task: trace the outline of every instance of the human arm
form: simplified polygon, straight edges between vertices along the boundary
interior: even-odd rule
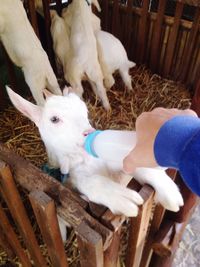
[[[158,108],[152,111],[141,114],[136,121],[136,131],[138,140],[136,146],[124,160],[124,170],[129,173],[133,172],[136,167],[155,167],[159,165],[162,166],[174,168],[179,170],[186,184],[190,187],[192,191],[200,195],[200,121],[197,117],[196,113],[191,110],[165,109]]]

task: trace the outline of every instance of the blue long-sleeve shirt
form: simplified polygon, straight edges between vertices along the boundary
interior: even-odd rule
[[[190,116],[176,116],[165,123],[160,129],[156,137],[154,144],[154,152],[157,163],[161,166],[166,167],[171,167],[177,169],[180,173],[184,181],[189,188],[195,193],[200,196],[200,119],[196,117]]]

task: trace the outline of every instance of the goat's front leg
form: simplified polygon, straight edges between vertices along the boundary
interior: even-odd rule
[[[164,169],[138,168],[137,168],[133,176],[139,183],[143,184],[145,183],[150,185],[154,188],[156,192],[155,196],[155,200],[162,204],[164,208],[165,208],[172,211],[177,212],[183,204],[183,199],[181,194],[177,186],[173,181],[166,173]]]
[[[143,199],[141,197],[137,192],[127,188],[126,187],[115,182],[104,176],[96,175],[88,176],[84,176],[80,174],[80,175],[76,177],[72,177],[71,181],[74,186],[91,201],[105,206],[109,208],[114,214],[124,214],[125,216],[132,217],[137,216],[138,212],[138,205],[141,205],[143,203]]]

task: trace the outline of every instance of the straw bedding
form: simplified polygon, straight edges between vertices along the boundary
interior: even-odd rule
[[[190,106],[191,96],[188,90],[183,86],[172,81],[163,79],[159,76],[151,73],[149,70],[142,66],[140,66],[131,70],[133,85],[133,91],[129,92],[125,89],[121,79],[117,74],[115,77],[116,83],[107,93],[111,103],[112,111],[108,113],[106,113],[101,104],[96,98],[90,88],[85,84],[86,89],[84,94],[84,98],[88,106],[90,118],[94,127],[98,129],[134,129],[135,119],[144,111],[148,111],[159,106],[170,108],[175,107],[182,109],[188,108]],[[2,112],[0,114],[0,141],[5,143],[6,146],[14,150],[20,155],[31,161],[31,162],[39,167],[48,160],[36,126],[26,118],[21,115],[16,109],[11,106]],[[66,252],[68,256],[69,266],[77,266],[79,258],[76,239],[72,230],[65,245]],[[34,229],[41,246],[42,251],[51,266],[50,262],[47,255],[47,251],[45,246],[42,242],[37,225],[34,221],[34,218],[31,214]],[[123,231],[121,248],[122,260],[124,255],[124,248],[126,243],[127,237],[126,231]],[[8,260],[6,254],[0,249],[0,264],[4,263]],[[29,213],[32,213],[29,204],[26,204]],[[26,199],[26,195],[22,192],[24,200]],[[17,265],[20,266],[17,260],[16,260]],[[127,229],[125,225],[123,229]]]

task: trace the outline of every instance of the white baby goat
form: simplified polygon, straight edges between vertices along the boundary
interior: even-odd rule
[[[52,95],[47,98],[44,108],[34,105],[15,93],[9,88],[7,88],[8,93],[11,100],[15,107],[36,124],[39,130],[42,139],[47,149],[54,154],[54,162],[60,169],[63,174],[70,174],[69,182],[90,200],[96,203],[104,205],[110,209],[114,213],[119,214],[123,214],[127,216],[137,216],[138,212],[138,206],[144,202],[138,193],[130,189],[126,188],[126,184],[130,181],[131,177],[114,170],[111,162],[106,162],[90,155],[84,150],[83,146],[86,134],[93,129],[89,122],[87,108],[84,102],[74,93],[68,93],[67,89],[64,90],[64,96],[56,96]],[[141,183],[147,183],[153,186],[156,191],[156,199],[167,209],[174,211],[178,211],[179,207],[183,205],[183,199],[177,187],[163,169],[138,168],[133,176]],[[118,181],[124,181],[124,184],[119,184]]]
[[[51,91],[56,94],[61,95],[61,91],[54,73],[49,62],[46,52],[43,49],[40,42],[35,33],[28,19],[22,3],[20,0],[0,0],[0,40],[5,48],[9,56],[14,63],[18,66],[22,68],[26,81],[37,104],[42,105],[44,104],[43,89],[47,88]]]
[[[102,102],[104,107],[108,110],[110,107],[105,88],[103,84],[103,76],[101,68],[98,59],[96,39],[94,33],[92,26],[91,17],[91,12],[86,1],[80,0],[74,0],[70,5],[70,33],[68,37],[61,34],[61,29],[63,29],[63,22],[55,13],[52,13],[52,23],[51,30],[53,41],[57,44],[65,38],[69,40],[69,45],[65,47],[61,44],[54,46],[54,48],[59,47],[58,52],[56,49],[55,52],[59,58],[60,51],[61,51],[60,47],[62,47],[62,54],[65,48],[65,54],[67,67],[64,66],[65,74],[65,78],[71,85],[75,91],[81,97],[83,93],[83,88],[81,82],[82,80],[87,79],[90,83],[95,93],[98,95]]]
[[[87,8],[90,10],[91,16],[91,21],[94,33],[96,38],[99,63],[100,63],[104,78],[104,84],[107,89],[111,88],[115,82],[113,77],[114,71],[119,71],[120,74],[127,88],[130,90],[132,89],[132,84],[131,77],[129,74],[129,69],[135,66],[136,64],[128,59],[127,54],[120,40],[113,35],[105,31],[101,31],[100,20],[92,11],[90,7]],[[62,17],[64,18],[66,25],[68,29],[68,33],[70,32],[71,18],[71,5],[67,6],[69,7],[63,9],[62,13]]]

